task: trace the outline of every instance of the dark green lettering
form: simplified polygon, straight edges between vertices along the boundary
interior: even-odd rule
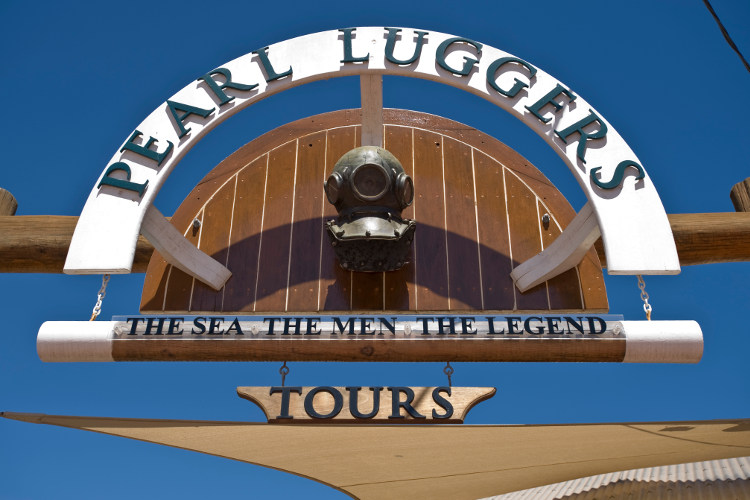
[[[268,57],[267,52],[268,47],[265,47],[257,51],[252,52],[257,55],[261,63],[263,70],[265,74],[266,82],[269,82],[280,79],[284,77],[292,75],[293,71],[291,65],[288,70],[282,73],[277,73],[273,67]]]
[[[144,146],[136,144],[132,141],[143,133],[136,129],[128,140],[119,151],[121,152],[127,150],[156,161],[159,167],[163,161],[173,148],[173,143],[169,141],[166,141],[168,145],[164,152],[160,153],[149,148],[157,141],[154,137],[150,137]]]
[[[487,83],[495,90],[506,97],[513,98],[524,88],[530,87],[529,85],[515,78],[515,84],[507,91],[499,87],[496,82],[497,73],[503,65],[510,63],[516,63],[526,68],[529,73],[529,80],[533,79],[537,71],[537,69],[521,59],[513,57],[506,57],[495,60],[488,68],[487,73]]]
[[[130,167],[125,162],[118,162],[113,164],[106,170],[104,175],[96,188],[100,188],[104,185],[107,185],[136,192],[141,198],[148,183],[148,179],[145,183],[135,183],[130,181],[131,173]],[[126,180],[118,179],[110,176],[113,172],[120,171],[125,172]]]
[[[454,37],[456,38],[449,38],[440,44],[436,52],[436,59],[439,65],[444,69],[456,75],[463,76],[469,75],[474,65],[478,63],[481,56],[482,44],[465,38]],[[464,55],[464,64],[462,69],[458,70],[448,65],[446,61],[446,52],[450,45],[455,43],[464,43],[473,46],[477,52],[477,60]]]
[[[218,68],[204,75],[198,79],[204,81],[220,101],[220,107],[232,101],[236,97],[232,96],[228,96],[224,91],[225,88],[229,88],[244,91],[254,90],[259,84],[250,84],[250,85],[238,83],[231,80],[232,76],[230,71],[224,68]],[[224,78],[226,83],[218,85],[213,76],[220,73]]]
[[[564,94],[567,96],[570,102],[574,101],[577,96],[570,91],[558,83],[555,88],[541,98],[535,103],[530,106],[525,106],[525,108],[531,112],[537,118],[544,123],[548,123],[552,118],[544,118],[540,113],[543,108],[547,105],[552,105],[555,109],[555,113],[562,109],[563,105],[556,100],[559,97]]]
[[[600,171],[602,167],[591,168],[590,177],[593,183],[603,189],[613,189],[619,186],[622,182],[627,168],[632,167],[638,170],[638,175],[636,181],[645,178],[645,172],[642,166],[640,166],[637,162],[630,160],[626,160],[619,163],[616,168],[612,178],[609,182],[603,182],[595,175]]]
[[[346,28],[338,30],[344,34],[344,59],[339,62],[346,63],[367,62],[369,59],[369,51],[367,55],[360,57],[354,57],[352,53],[352,35],[356,28]]]
[[[174,101],[168,100],[167,103],[168,108],[179,129],[180,133],[179,137],[181,138],[187,134],[191,129],[186,128],[182,122],[189,116],[194,114],[205,118],[211,114],[214,110],[214,108],[209,109],[205,109],[198,107]],[[185,112],[181,115],[178,114],[178,111]]]
[[[424,40],[424,36],[428,34],[428,32],[422,31],[415,31],[417,37],[416,46],[412,57],[407,60],[400,60],[395,58],[393,54],[396,41],[397,34],[401,32],[401,29],[395,28],[386,28],[388,31],[388,36],[385,51],[385,56],[388,61],[394,64],[401,65],[409,65],[416,61],[420,58]]]
[[[577,157],[585,164],[585,158],[586,147],[588,140],[601,139],[605,137],[608,129],[604,122],[595,114],[593,110],[590,110],[590,114],[586,117],[582,119],[561,131],[555,131],[555,134],[559,136],[567,145],[568,143],[567,137],[577,132],[580,136],[578,140]],[[584,131],[584,128],[596,122],[600,126],[595,132],[589,133]]]

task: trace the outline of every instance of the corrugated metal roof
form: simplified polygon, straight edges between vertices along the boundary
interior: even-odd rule
[[[727,500],[725,499],[750,500],[750,457],[735,458],[673,465],[622,471],[583,478],[519,491],[491,497],[486,500],[556,500],[651,499],[669,498],[671,500],[706,499]]]

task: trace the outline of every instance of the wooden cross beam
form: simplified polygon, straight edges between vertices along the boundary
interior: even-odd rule
[[[33,216],[0,216],[0,273],[61,273],[78,216],[53,216],[37,215]],[[674,214],[668,216],[676,244],[681,265],[690,265],[750,261],[750,212]],[[154,247],[142,236],[138,242],[132,272],[139,273],[145,272]],[[602,266],[606,268],[606,259],[600,239],[595,244]]]

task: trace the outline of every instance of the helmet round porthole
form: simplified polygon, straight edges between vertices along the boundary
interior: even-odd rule
[[[399,202],[403,208],[408,207],[412,203],[414,195],[414,190],[412,178],[404,173],[400,173],[397,179],[397,194]]]
[[[386,169],[377,164],[367,163],[354,169],[351,175],[351,183],[354,194],[360,199],[364,201],[375,201],[380,199],[388,192],[390,185],[390,177]]]
[[[336,204],[340,197],[341,193],[341,189],[343,186],[343,179],[337,172],[333,172],[329,177],[324,186],[326,194],[328,201],[332,204]]]

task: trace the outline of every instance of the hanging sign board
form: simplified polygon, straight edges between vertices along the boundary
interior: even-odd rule
[[[298,423],[320,423],[347,424],[351,423],[396,424],[414,423],[419,424],[453,424],[462,423],[470,409],[477,404],[490,398],[496,393],[495,387],[404,387],[400,386],[386,387],[337,387],[323,386],[317,387],[277,386],[273,387],[237,387],[238,395],[255,403],[264,411],[269,423],[289,424]]]
[[[306,315],[264,316],[117,316],[113,321],[81,322],[45,322],[40,329],[37,346],[42,361],[410,361],[556,361],[664,362],[697,363],[702,355],[702,332],[695,321],[623,321],[621,316],[576,314],[546,315],[503,315],[480,314],[412,316],[384,314],[325,316]]]

